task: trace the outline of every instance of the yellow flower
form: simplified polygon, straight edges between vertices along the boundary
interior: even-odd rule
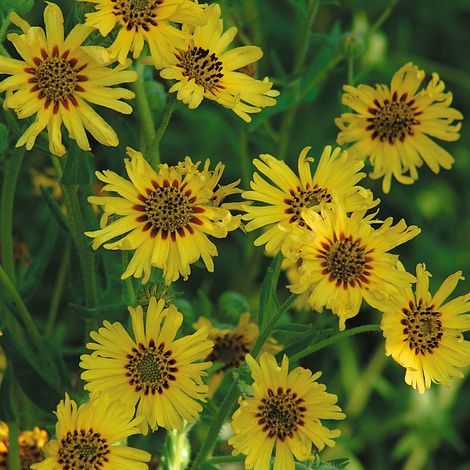
[[[411,184],[418,179],[417,169],[425,162],[434,173],[438,173],[440,168],[450,169],[454,160],[452,156],[429,137],[433,137],[446,141],[456,141],[459,137],[460,123],[454,125],[453,121],[463,119],[462,113],[451,107],[452,94],[444,91],[445,85],[434,72],[426,88],[418,90],[425,76],[424,72],[410,62],[396,72],[392,79],[390,88],[385,85],[376,85],[375,89],[367,85],[351,86],[344,86],[345,93],[341,101],[356,113],[345,113],[335,121],[340,130],[337,141],[340,145],[347,143],[352,144],[348,151],[351,157],[363,159],[369,157],[374,170],[369,176],[375,179],[384,177],[382,185],[384,193],[390,192],[392,174],[399,183]]]
[[[48,436],[47,432],[36,427],[34,427],[33,431],[25,431],[21,432],[18,438],[20,465],[21,470],[29,470],[31,465],[43,460],[40,451],[48,440]],[[8,425],[0,420],[0,468],[8,469],[9,449],[9,432]]]
[[[189,36],[183,47],[175,44],[171,56],[160,73],[163,78],[178,81],[170,88],[170,92],[177,92],[177,98],[187,104],[190,109],[197,108],[204,98],[213,100],[227,108],[231,109],[246,122],[252,121],[249,114],[260,112],[262,108],[276,105],[275,97],[280,93],[272,89],[272,84],[266,77],[263,81],[257,80],[239,70],[244,67],[259,60],[263,55],[260,47],[250,46],[239,47],[226,51],[238,31],[234,26],[224,32],[219,4],[213,4],[208,7],[208,22],[202,26],[190,27],[183,27],[183,32]]]
[[[320,419],[337,420],[346,418],[337,404],[337,395],[326,393],[326,386],[315,381],[321,376],[321,371],[314,374],[300,366],[288,373],[289,362],[287,356],[284,356],[280,368],[273,355],[263,352],[258,363],[249,355],[245,356],[254,380],[253,387],[253,397],[240,400],[240,406],[233,416],[232,425],[235,435],[229,439],[229,444],[233,445],[235,454],[242,453],[246,455],[245,468],[260,470],[269,470],[272,452],[275,446],[274,470],[295,470],[294,457],[301,462],[312,458],[312,443],[320,452],[326,445],[332,447],[336,444],[333,439],[340,435],[340,430],[331,430],[322,425]]]
[[[140,427],[141,432],[147,434],[149,425],[153,431],[159,427],[182,430],[183,420],[194,421],[203,408],[198,401],[204,401],[207,394],[207,386],[203,384],[202,377],[210,366],[211,362],[195,362],[205,359],[211,351],[213,343],[207,339],[208,330],[202,327],[193,334],[174,340],[183,320],[183,315],[172,305],[167,308],[163,299],[157,301],[154,297],[150,299],[145,321],[142,307],[129,308],[131,316],[134,339],[130,337],[121,323],[110,324],[107,320],[97,332],[93,331],[89,334],[95,342],[87,344],[87,348],[95,351],[89,355],[82,355],[80,366],[85,370],[80,377],[87,382],[84,388],[92,393],[108,392],[119,397],[133,413],[137,405],[137,415],[143,415],[145,419]]]
[[[417,283],[415,293],[409,288],[405,290],[405,295],[401,300],[385,304],[382,310],[384,313],[381,325],[385,339],[386,355],[391,355],[395,361],[406,368],[405,381],[421,393],[430,388],[432,382],[437,383],[448,384],[448,379],[452,377],[463,378],[463,373],[458,369],[470,365],[470,342],[464,339],[462,334],[470,329],[470,292],[445,303],[447,298],[454,290],[459,280],[463,278],[460,271],[448,277],[433,296],[428,292],[430,273],[426,271],[424,264],[418,264],[416,268]]]
[[[35,120],[17,142],[17,148],[25,145],[27,150],[31,150],[38,135],[47,127],[50,152],[61,157],[66,151],[62,142],[61,127],[63,122],[71,139],[75,140],[80,148],[86,151],[91,149],[85,129],[99,142],[108,146],[117,146],[119,141],[115,132],[105,120],[97,114],[87,102],[106,107],[125,114],[132,113],[132,106],[119,100],[133,98],[135,94],[124,88],[110,86],[135,81],[137,77],[135,71],[125,70],[126,66],[120,66],[113,69],[105,66],[103,61],[107,59],[105,48],[81,46],[93,29],[80,24],[75,26],[68,36],[64,39],[64,20],[60,9],[55,3],[48,3],[44,12],[45,31],[38,27],[32,27],[13,12],[10,19],[21,28],[24,34],[9,34],[8,37],[24,60],[18,60],[0,56],[0,74],[12,75],[0,82],[0,92],[7,91],[3,107],[14,109],[20,119],[28,118],[36,114]]]
[[[161,68],[163,59],[168,59],[172,47],[184,47],[186,35],[176,28],[173,23],[197,25],[205,24],[206,14],[202,6],[191,0],[78,0],[83,2],[94,3],[97,11],[86,14],[86,20],[85,24],[98,29],[102,36],[107,36],[117,27],[119,31],[113,43],[108,50],[111,57],[117,59],[124,64],[130,51],[134,53],[132,58],[137,59],[141,54],[145,43],[148,43],[153,58],[156,64]]]
[[[212,362],[223,366],[214,373],[209,383],[209,394],[212,396],[220,384],[223,377],[224,372],[232,368],[238,367],[245,362],[245,357],[251,350],[259,336],[259,328],[256,322],[250,321],[250,313],[243,313],[240,318],[238,325],[234,328],[219,328],[215,327],[210,320],[205,317],[200,317],[193,326],[197,329],[204,327],[209,330],[209,338],[214,344],[213,350],[206,359]],[[274,339],[269,338],[264,347],[263,350],[270,352],[278,352],[281,348]]]
[[[104,190],[118,193],[119,197],[89,197],[89,202],[104,207],[105,214],[102,220],[102,230],[85,233],[89,236],[95,238],[93,245],[95,249],[114,238],[127,234],[118,241],[104,245],[106,249],[136,251],[121,279],[133,276],[138,278],[144,276],[143,283],[148,281],[153,266],[164,270],[165,282],[170,283],[177,280],[180,275],[186,280],[190,273],[190,265],[200,258],[211,273],[214,269],[212,257],[217,255],[217,250],[214,244],[209,240],[208,235],[219,238],[225,238],[229,230],[234,229],[230,212],[222,207],[215,207],[211,202],[214,193],[206,178],[195,172],[186,173],[179,168],[161,164],[156,172],[140,153],[127,148],[130,159],[126,159],[126,169],[130,182],[110,170],[96,173],[97,177],[106,184]],[[108,225],[108,216],[114,214],[122,217]]]
[[[57,407],[56,439],[50,441],[44,448],[46,459],[30,467],[34,470],[53,470],[86,469],[97,468],[111,470],[117,469],[128,470],[146,470],[151,456],[148,452],[116,444],[131,435],[139,433],[137,426],[143,418],[139,417],[134,418],[134,410],[126,406],[120,401],[111,399],[109,395],[103,394],[78,407],[76,402],[66,394]]]
[[[206,158],[202,170],[199,169],[201,162],[192,163],[191,157],[187,156],[184,161],[178,163],[178,167],[184,175],[189,174],[198,174],[204,181],[204,187],[208,189],[212,192],[209,202],[210,205],[231,211],[243,211],[241,201],[231,202],[226,202],[225,199],[230,196],[241,194],[243,191],[237,187],[241,180],[239,179],[227,185],[220,185],[219,182],[226,166],[220,162],[217,163],[214,170],[210,170],[210,160]],[[235,230],[241,224],[241,215],[237,215],[232,218],[228,228],[229,231]]]
[[[269,255],[278,254],[287,231],[279,229],[278,223],[284,222],[296,226],[306,226],[301,216],[302,208],[309,208],[318,212],[324,205],[341,202],[347,212],[371,208],[380,202],[374,201],[371,191],[355,185],[366,175],[360,172],[364,162],[348,160],[347,153],[338,148],[327,146],[323,151],[315,173],[312,178],[310,166],[314,159],[306,156],[312,147],[306,147],[301,151],[298,161],[298,176],[283,162],[270,155],[260,155],[260,160],[256,159],[253,162],[257,169],[272,182],[268,182],[255,171],[250,185],[252,190],[242,193],[243,198],[265,204],[245,206],[246,213],[242,219],[251,221],[246,225],[247,232],[266,226],[266,231],[254,241],[256,246],[266,244],[266,250]]]
[[[325,210],[321,214],[305,209],[302,216],[311,231],[301,228],[291,229],[291,234],[283,247],[283,254],[298,270],[297,281],[288,286],[293,293],[301,294],[308,292],[308,306],[320,313],[325,306],[339,317],[339,329],[344,330],[346,320],[357,315],[363,299],[374,308],[380,308],[389,297],[397,296],[415,280],[414,276],[406,272],[399,263],[398,256],[387,252],[393,248],[415,237],[420,233],[420,229],[414,226],[407,227],[403,219],[392,227],[393,218],[388,218],[376,228],[377,220],[372,220],[374,214],[366,216],[363,211],[353,213],[348,217],[340,210]]]

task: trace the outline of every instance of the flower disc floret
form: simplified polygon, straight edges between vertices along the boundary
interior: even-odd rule
[[[325,208],[319,213],[309,210],[304,210],[303,217],[309,230],[302,227],[290,228],[282,250],[286,258],[284,266],[288,271],[288,277],[291,283],[288,287],[294,293],[301,294],[303,303],[320,313],[326,307],[339,317],[339,329],[344,330],[346,320],[357,315],[363,299],[374,308],[380,308],[389,297],[396,297],[416,279],[404,270],[398,262],[398,256],[387,252],[393,248],[415,237],[420,233],[420,229],[414,226],[407,227],[403,219],[392,227],[393,219],[389,218],[382,222],[373,220],[374,214],[367,215],[362,211],[354,212],[348,217],[341,208],[331,209]]]
[[[132,113],[132,107],[120,100],[134,98],[134,93],[124,88],[112,86],[135,81],[137,77],[136,72],[127,69],[129,62],[113,69],[108,66],[109,59],[104,48],[83,46],[84,42],[93,30],[89,27],[79,24],[64,38],[64,20],[60,7],[53,3],[48,3],[44,11],[45,30],[38,27],[33,27],[14,13],[10,14],[12,21],[22,29],[23,34],[12,33],[7,36],[24,60],[19,60],[0,56],[0,74],[6,74],[11,76],[0,82],[0,92],[7,91],[3,107],[13,109],[21,120],[35,115],[35,120],[17,142],[16,147],[25,146],[28,151],[32,149],[39,134],[46,128],[49,136],[49,150],[55,155],[62,156],[66,150],[62,142],[61,128],[63,123],[68,131],[70,138],[76,141],[78,146],[85,151],[91,150],[86,130],[101,144],[109,146],[117,146],[119,142],[117,135],[108,123],[95,112],[88,102],[109,108],[125,114]]]
[[[95,12],[87,13],[85,24],[98,29],[102,36],[107,37],[112,31],[117,31],[114,41],[108,49],[110,56],[114,59],[118,59],[120,63],[125,63],[130,52],[135,60],[139,58],[147,42],[155,65],[159,68],[163,67],[164,61],[171,59],[171,51],[173,47],[184,47],[186,36],[176,25],[203,25],[206,21],[205,7],[192,0],[81,0],[81,1],[95,4]]]
[[[247,191],[242,194],[243,198],[254,203],[244,206],[246,213],[242,218],[248,221],[246,228],[248,232],[263,227],[266,231],[255,240],[255,245],[265,244],[267,254],[272,255],[278,253],[288,232],[279,228],[280,223],[294,227],[308,227],[302,217],[303,209],[318,211],[325,206],[331,206],[341,201],[344,209],[348,212],[355,210],[366,210],[378,204],[378,200],[374,201],[372,193],[356,184],[366,176],[361,171],[363,162],[348,159],[347,153],[338,148],[333,149],[328,145],[323,151],[314,175],[311,174],[311,166],[315,159],[307,155],[312,147],[305,147],[301,152],[298,159],[298,174],[294,173],[284,162],[266,154],[262,155],[253,162],[260,173],[255,172],[250,183],[251,191]]]
[[[186,35],[184,46],[175,44],[168,59],[160,73],[163,78],[177,81],[169,90],[176,93],[177,99],[183,101],[191,109],[197,108],[205,98],[215,101],[225,107],[231,109],[240,117],[247,122],[251,121],[250,114],[259,112],[265,107],[274,106],[279,92],[272,89],[272,84],[268,79],[258,80],[244,73],[242,69],[262,58],[262,52],[259,47],[247,46],[226,50],[238,32],[234,26],[223,32],[220,5],[212,4],[207,9],[207,20],[203,26],[183,26],[182,32]],[[161,68],[152,55],[151,59],[157,68]]]
[[[352,158],[364,159],[369,158],[374,170],[370,175],[374,179],[383,178],[382,189],[387,194],[390,190],[392,176],[402,184],[411,184],[419,178],[417,170],[425,162],[434,173],[438,173],[440,168],[450,169],[454,161],[453,157],[445,150],[434,142],[432,138],[453,142],[459,138],[460,123],[454,122],[463,119],[462,114],[450,106],[452,102],[452,93],[444,92],[445,86],[435,72],[425,88],[418,90],[425,76],[424,72],[411,63],[402,66],[394,75],[389,86],[377,85],[373,88],[367,85],[345,86],[342,102],[355,112],[341,114],[335,121],[340,130],[336,141],[341,145],[352,144],[347,150]]]
[[[215,187],[222,174],[223,167],[216,167],[217,173],[216,177],[207,170],[201,172],[194,168],[189,169],[184,166],[171,167],[165,164],[159,166],[157,172],[147,163],[142,154],[129,148],[127,152],[130,159],[126,159],[126,170],[130,181],[126,180],[112,171],[96,172],[98,179],[106,183],[104,190],[118,193],[117,197],[89,197],[89,202],[104,207],[104,213],[100,230],[85,233],[95,239],[92,247],[96,249],[103,244],[105,248],[116,250],[134,250],[134,254],[122,278],[135,277],[144,277],[143,283],[148,282],[153,266],[163,269],[166,284],[177,280],[181,275],[186,280],[190,273],[190,266],[201,257],[207,269],[212,272],[214,268],[212,257],[217,255],[217,250],[214,244],[209,240],[208,235],[218,238],[226,237],[228,232],[237,228],[240,220],[234,218],[222,202],[223,197]],[[122,216],[108,224],[111,215]],[[110,240],[122,236],[119,240],[109,243]],[[238,191],[230,190],[226,194],[236,193]]]
[[[124,470],[144,470],[148,468],[147,463],[151,456],[148,452],[117,444],[129,436],[139,433],[137,426],[142,421],[142,417],[134,417],[133,410],[117,399],[112,400],[109,394],[102,394],[79,406],[66,394],[65,399],[60,402],[55,413],[57,417],[56,432],[56,438],[44,446],[45,458],[42,462],[33,464],[30,469],[37,470],[70,470],[81,469],[94,470],[98,469],[111,470],[118,468]]]
[[[184,420],[192,422],[196,419],[202,408],[199,402],[205,400],[208,390],[202,379],[211,363],[202,361],[210,354],[213,344],[208,338],[208,328],[200,328],[194,334],[175,339],[184,317],[173,305],[165,306],[165,300],[151,297],[145,319],[142,307],[133,308],[129,307],[132,323],[133,338],[128,334],[121,323],[104,322],[103,327],[89,334],[94,342],[87,343],[87,348],[93,350],[91,354],[81,356],[80,366],[85,370],[81,376],[86,382],[85,389],[90,391],[92,396],[103,392],[116,393],[138,415],[143,415],[145,419],[140,426],[141,432],[147,433],[149,425],[152,430],[162,427],[182,430]]]
[[[337,397],[326,392],[326,387],[316,381],[321,375],[321,371],[313,374],[309,370],[299,367],[288,373],[289,361],[284,354],[280,368],[273,355],[263,352],[258,362],[250,355],[245,356],[253,378],[253,396],[241,399],[232,419],[232,427],[235,434],[228,440],[234,449],[233,454],[242,453],[246,455],[245,469],[269,470],[272,453],[275,447],[274,470],[291,470],[295,468],[294,458],[300,461],[312,459],[312,445],[320,452],[326,445],[332,447],[336,444],[333,439],[340,435],[340,431],[327,429],[322,423],[321,419],[338,420],[346,418],[337,404]]]
[[[381,325],[385,339],[385,352],[406,369],[405,382],[422,393],[430,388],[432,382],[444,384],[448,384],[451,377],[462,378],[463,374],[460,369],[470,365],[470,343],[462,335],[470,329],[470,293],[455,298],[445,303],[446,299],[454,290],[459,280],[463,279],[461,272],[457,272],[447,278],[433,296],[429,291],[429,279],[431,275],[423,264],[417,264],[416,269],[417,284],[414,292],[408,287],[401,298],[385,303],[381,311],[384,312]]]

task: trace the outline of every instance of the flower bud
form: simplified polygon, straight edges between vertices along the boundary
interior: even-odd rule
[[[340,49],[344,56],[348,58],[354,58],[358,56],[363,52],[364,48],[364,41],[362,36],[356,33],[348,32],[343,35],[340,41]]]

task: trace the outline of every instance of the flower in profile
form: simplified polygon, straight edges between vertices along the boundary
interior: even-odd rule
[[[184,420],[193,422],[203,408],[198,401],[203,401],[207,395],[207,386],[203,384],[202,377],[210,366],[211,362],[197,362],[205,359],[210,353],[213,343],[207,339],[209,331],[205,328],[198,329],[194,334],[175,339],[184,317],[173,304],[165,309],[165,300],[152,298],[149,304],[145,321],[142,307],[133,308],[129,307],[132,321],[133,339],[126,331],[122,324],[105,321],[102,328],[97,331],[89,333],[94,342],[87,344],[87,348],[94,351],[89,355],[82,355],[80,366],[85,370],[80,377],[86,381],[85,389],[90,391],[92,395],[102,392],[112,393],[120,398],[133,413],[137,405],[137,415],[143,415],[145,419],[140,426],[141,432],[147,434],[149,425],[153,431],[159,427],[182,430]]]
[[[204,98],[215,101],[225,107],[231,109],[246,122],[252,121],[249,114],[261,112],[262,108],[276,105],[275,97],[280,93],[272,89],[272,83],[268,79],[258,80],[240,71],[244,67],[260,59],[263,54],[260,48],[255,46],[238,47],[227,51],[227,47],[233,40],[238,30],[233,26],[223,33],[223,21],[220,17],[221,13],[219,4],[213,4],[208,7],[208,20],[203,26],[183,27],[183,31],[188,37],[183,47],[176,45],[172,50],[171,56],[160,73],[163,78],[178,81],[170,88],[170,92],[177,92],[177,99],[183,101],[191,109],[197,108]]]
[[[115,192],[120,196],[108,197],[93,196],[88,199],[90,203],[103,206],[105,214],[102,219],[101,230],[85,233],[95,239],[92,247],[96,249],[104,243],[105,248],[115,250],[136,250],[126,270],[122,276],[122,280],[131,276],[139,278],[143,276],[143,284],[148,281],[153,266],[163,269],[166,284],[175,281],[181,276],[186,280],[190,273],[190,265],[201,258],[210,273],[214,270],[213,257],[217,255],[217,250],[214,244],[209,240],[208,235],[218,238],[226,238],[228,231],[237,228],[233,225],[231,213],[223,207],[218,207],[211,203],[214,192],[205,177],[197,172],[187,172],[176,166],[160,165],[157,171],[152,168],[140,153],[128,148],[127,153],[130,158],[125,161],[126,169],[130,182],[110,170],[96,173],[97,177],[106,184],[103,189],[109,192]],[[108,224],[110,215],[122,216]],[[123,238],[111,243],[106,243],[125,234]]]
[[[236,368],[243,364],[246,356],[251,350],[259,336],[259,328],[256,322],[250,320],[250,314],[248,312],[241,314],[238,324],[235,328],[216,328],[211,321],[205,317],[200,317],[193,326],[197,329],[204,327],[209,330],[209,338],[214,344],[213,349],[207,358],[212,363],[222,365],[214,374],[209,383],[209,394],[212,395],[219,386],[225,372],[232,368]],[[269,338],[266,342],[263,350],[274,353],[282,349],[273,338]]]
[[[33,431],[22,431],[18,437],[18,441],[20,464],[20,470],[29,470],[31,465],[43,460],[40,450],[48,442],[48,436],[47,432],[36,427],[34,427]],[[7,469],[9,465],[9,429],[7,424],[1,421],[0,422],[0,468]]]
[[[138,433],[138,425],[143,417],[134,417],[134,410],[117,400],[112,400],[109,395],[103,394],[78,407],[76,402],[66,394],[65,400],[61,400],[57,407],[56,439],[50,441],[44,448],[46,459],[31,466],[32,470],[49,470],[94,469],[99,468],[113,470],[118,468],[124,470],[146,470],[151,456],[148,452],[142,450],[116,444],[131,435]]]
[[[172,46],[179,47],[184,47],[185,41],[185,34],[173,24],[203,25],[206,20],[206,14],[203,6],[192,0],[81,0],[80,1],[95,4],[96,11],[86,14],[86,25],[91,26],[98,29],[102,36],[107,37],[113,30],[118,29],[118,33],[108,51],[112,58],[117,58],[121,64],[126,62],[129,52],[133,52],[133,59],[139,58],[146,42],[148,44],[153,58],[156,64],[161,68],[163,59],[168,59]]]
[[[344,330],[346,320],[357,315],[363,299],[374,308],[380,309],[389,297],[399,296],[416,279],[404,270],[398,260],[398,256],[387,252],[393,248],[406,242],[419,234],[421,230],[415,226],[407,226],[403,219],[392,227],[393,219],[388,217],[383,223],[373,219],[374,214],[367,215],[362,211],[354,212],[349,217],[342,210],[325,209],[319,214],[313,211],[304,210],[303,217],[310,231],[300,228],[292,229],[283,247],[283,253],[291,264],[296,266],[298,272],[289,288],[293,293],[302,294],[308,292],[307,304],[313,309],[320,313],[325,306],[339,317],[339,329]],[[380,226],[374,228],[375,223]]]
[[[75,26],[68,36],[64,39],[64,20],[60,7],[53,3],[48,3],[44,12],[45,31],[38,27],[32,27],[15,13],[11,13],[11,20],[22,29],[23,34],[9,34],[8,37],[24,60],[19,60],[0,56],[0,74],[12,75],[0,82],[0,92],[7,91],[3,107],[14,109],[20,119],[28,118],[35,115],[35,120],[17,142],[16,147],[26,146],[27,151],[32,149],[39,134],[47,127],[49,138],[49,149],[52,154],[62,156],[66,151],[62,142],[61,127],[65,125],[71,139],[75,140],[80,148],[86,151],[91,150],[86,130],[99,142],[108,146],[117,146],[119,141],[115,132],[107,122],[95,112],[88,102],[109,108],[125,114],[132,113],[132,107],[120,100],[134,98],[134,93],[124,88],[111,86],[135,81],[137,77],[135,71],[125,70],[127,66],[119,66],[113,69],[104,65],[107,55],[104,48],[81,46],[93,29],[80,24]]]
[[[255,245],[266,245],[266,250],[269,255],[275,255],[280,251],[282,243],[288,233],[277,225],[282,222],[295,226],[308,227],[302,219],[302,209],[307,208],[318,211],[324,206],[341,202],[346,211],[366,210],[378,204],[378,200],[374,201],[370,191],[356,185],[366,175],[360,171],[363,167],[363,162],[355,160],[348,160],[347,153],[338,148],[327,146],[323,151],[315,173],[312,178],[310,165],[315,160],[307,155],[312,147],[305,147],[298,157],[298,176],[282,161],[266,153],[253,161],[256,167],[271,183],[255,172],[250,186],[252,190],[243,193],[242,197],[248,200],[263,203],[263,205],[246,205],[243,219],[249,221],[245,230],[250,231],[266,226],[266,231],[254,241]]]
[[[415,293],[410,288],[406,289],[406,295],[399,301],[386,303],[381,310],[384,312],[381,325],[385,339],[386,355],[390,356],[406,369],[405,382],[421,393],[430,388],[432,382],[446,385],[451,377],[463,378],[463,373],[458,369],[470,365],[470,342],[464,339],[463,333],[470,329],[470,292],[444,303],[447,298],[454,290],[459,280],[464,279],[460,271],[448,277],[433,296],[429,291],[429,278],[431,274],[427,272],[424,264],[418,264],[416,268],[417,283]]]
[[[370,175],[373,179],[383,178],[382,187],[385,194],[390,191],[392,176],[402,184],[411,184],[418,179],[417,169],[425,162],[434,173],[438,173],[440,168],[450,169],[454,160],[450,154],[432,140],[432,137],[446,141],[458,140],[461,124],[453,122],[464,118],[460,112],[450,107],[452,100],[452,93],[444,92],[445,86],[436,73],[432,73],[432,78],[424,89],[418,91],[425,76],[424,72],[412,63],[408,63],[399,69],[392,78],[390,88],[385,85],[376,85],[375,89],[367,85],[351,86],[345,85],[342,103],[356,112],[343,114],[335,121],[340,130],[337,140],[340,145],[348,143],[353,144],[348,149],[350,157],[364,159],[368,157],[374,169]]]
[[[320,419],[339,420],[346,418],[337,404],[337,396],[327,393],[325,385],[318,383],[317,379],[321,376],[321,372],[314,373],[300,366],[288,373],[289,361],[284,354],[280,368],[273,355],[264,352],[260,357],[259,363],[249,355],[245,356],[253,378],[253,397],[243,399],[233,416],[232,425],[235,435],[228,440],[234,448],[234,454],[242,453],[246,455],[245,469],[269,470],[272,453],[275,447],[274,470],[295,470],[294,458],[302,462],[312,458],[312,443],[320,452],[326,445],[332,447],[336,444],[333,439],[340,435],[340,430],[330,430],[321,423]]]

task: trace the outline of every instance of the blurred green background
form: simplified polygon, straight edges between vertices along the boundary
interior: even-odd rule
[[[325,145],[334,144],[338,132],[333,120],[344,110],[340,102],[342,85],[347,81],[347,62],[341,58],[341,35],[353,31],[365,40],[363,52],[354,62],[354,83],[389,83],[394,71],[410,60],[428,73],[438,72],[454,96],[454,106],[467,117],[469,113],[470,79],[469,0],[420,0],[392,2],[388,0],[322,1],[309,38],[306,60],[298,75],[292,72],[305,21],[306,0],[221,0],[226,24],[240,27],[239,42],[261,45],[265,57],[258,63],[258,77],[269,75],[281,92],[278,106],[261,112],[249,126],[229,111],[206,101],[194,112],[179,103],[162,143],[162,161],[174,164],[189,154],[193,160],[209,159],[226,163],[225,184],[241,177],[245,188],[252,172],[251,159],[262,152],[277,156],[284,145],[286,161],[293,166],[302,147],[312,145],[312,154],[318,156]],[[449,388],[435,386],[422,397],[404,383],[404,370],[384,355],[383,337],[375,333],[351,339],[303,360],[301,365],[324,372],[321,380],[336,395],[349,417],[341,425],[343,433],[335,448],[322,453],[323,458],[349,457],[349,469],[470,470],[470,459],[466,443],[470,441],[469,403],[469,382],[457,381]],[[380,215],[401,218],[422,228],[422,235],[396,250],[408,270],[413,271],[417,262],[425,262],[432,274],[431,291],[435,290],[446,276],[458,270],[470,275],[470,184],[470,136],[464,119],[460,141],[442,144],[456,159],[453,169],[435,174],[422,166],[417,183],[405,187],[393,181],[390,195],[382,194],[379,182],[367,179],[362,183],[381,199]],[[215,261],[215,275],[195,266],[189,281],[175,285],[180,306],[186,314],[185,328],[190,331],[192,322],[200,315],[211,315],[224,324],[234,324],[245,306],[256,313],[260,284],[270,260],[251,244],[255,236],[238,231],[217,244],[220,255]],[[24,289],[27,301],[39,322],[45,322],[58,273],[70,244],[65,233],[57,227],[44,200],[32,191],[31,170],[43,171],[51,165],[47,156],[33,150],[25,160],[17,193],[14,226],[15,239],[28,249],[19,261],[24,283],[31,268],[38,270],[33,280]],[[83,315],[70,303],[81,304],[83,297],[76,255],[72,251],[57,324],[50,340],[65,355],[76,389],[80,391],[78,358],[87,330]],[[119,130],[120,148],[112,149],[94,145],[94,166],[99,169],[111,168],[122,173],[125,147],[142,148],[142,138],[137,119],[99,110]],[[121,303],[121,307],[109,312],[110,319],[125,319],[125,293],[118,279],[121,272],[121,254],[98,252],[102,305]],[[149,69],[146,73],[147,88],[152,108],[157,115],[163,110],[168,85]],[[286,321],[311,323],[313,328],[336,328],[336,319],[328,313],[291,312]],[[72,0],[57,1],[63,7],[70,25],[85,12]],[[280,141],[279,130],[293,106],[297,108],[288,141]],[[378,313],[365,308],[348,326],[380,321]],[[42,24],[43,1],[36,1],[27,19],[33,24]],[[378,29],[369,34],[370,27],[391,6],[391,14]],[[208,422],[206,418],[195,430],[192,440],[196,447]],[[54,420],[31,405],[39,420]],[[301,103],[296,102],[299,88],[309,90]],[[103,279],[103,264],[111,268],[112,278]],[[276,336],[284,344],[293,339],[285,332]],[[455,292],[460,295],[469,290],[462,281]],[[288,296],[281,278],[279,296]],[[226,290],[240,294],[227,301]],[[229,453],[229,449],[221,443],[218,453]],[[329,71],[325,70],[333,63],[338,64]],[[215,398],[223,397],[223,388]]]

